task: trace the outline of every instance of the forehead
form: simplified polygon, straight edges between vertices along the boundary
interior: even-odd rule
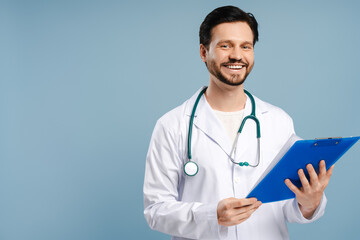
[[[214,27],[211,32],[211,43],[215,43],[222,41],[239,41],[243,42],[245,41],[253,43],[253,33],[249,25],[245,22],[232,22],[228,23],[222,23]]]

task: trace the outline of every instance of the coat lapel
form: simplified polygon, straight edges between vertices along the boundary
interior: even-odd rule
[[[194,121],[195,126],[205,133],[208,137],[218,144],[227,154],[230,154],[231,148],[231,144],[228,136],[225,129],[222,125],[210,106],[206,100],[205,96],[203,96],[200,103],[199,102],[199,106],[201,102],[201,110],[199,109],[200,110],[197,117]]]
[[[218,119],[215,114],[206,100],[205,96],[203,95],[200,100],[195,113],[194,124],[193,128],[197,128],[208,136],[211,140],[215,142],[229,155],[231,150],[231,144],[227,135],[226,131]],[[190,100],[186,111],[186,115],[190,116],[194,105],[195,100],[201,90],[201,88]]]

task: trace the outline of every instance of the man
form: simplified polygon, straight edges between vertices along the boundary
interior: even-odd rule
[[[299,189],[288,180],[284,182],[296,195],[296,199],[264,204],[254,198],[246,199],[247,194],[281,148],[294,132],[292,119],[282,110],[255,97],[256,114],[261,126],[261,155],[257,155],[256,122],[247,122],[237,140],[236,135],[243,117],[249,115],[252,107],[249,98],[244,92],[243,83],[251,71],[254,64],[254,46],[258,38],[257,23],[253,15],[232,6],[217,8],[206,17],[200,28],[200,55],[209,72],[209,85],[202,96],[200,90],[182,105],[169,112],[159,119],[155,127],[148,151],[144,183],[144,192],[145,218],[151,228],[171,235],[176,239],[289,239],[286,222],[308,223],[314,221],[323,215],[326,204],[325,189],[329,181],[333,167],[326,171],[325,163],[321,161],[319,176],[311,165],[306,166],[310,177],[309,181],[305,176],[304,170],[298,170],[303,187]],[[191,162],[195,162],[197,174],[187,174],[184,165],[189,161],[188,150],[192,152]],[[193,124],[190,124],[191,113],[199,95],[199,100],[195,113]],[[188,148],[188,127],[192,127],[191,143]],[[249,167],[241,167],[238,162],[248,162]]]

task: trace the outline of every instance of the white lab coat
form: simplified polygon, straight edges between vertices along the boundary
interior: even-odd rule
[[[236,226],[226,227],[218,225],[217,218],[217,205],[220,200],[231,197],[240,198],[245,198],[259,177],[294,131],[292,119],[282,110],[255,97],[256,109],[256,115],[260,122],[261,130],[261,162],[257,168],[241,167],[232,163],[228,158],[232,145],[226,132],[203,95],[197,107],[192,136],[192,160],[198,164],[199,170],[196,176],[187,176],[182,169],[187,160],[187,139],[190,115],[200,89],[185,103],[169,112],[159,119],[154,129],[147,155],[144,184],[144,215],[151,228],[173,236],[173,239],[246,239],[273,240],[289,239],[286,222],[292,222],[305,223],[314,221],[323,215],[326,204],[326,196],[322,198],[320,206],[310,220],[303,218],[295,199],[272,203],[263,204],[248,220]],[[238,140],[235,161],[247,161],[252,164],[257,163],[256,152],[256,125],[252,120],[248,120]],[[248,97],[245,107],[244,117],[251,113],[251,103]]]

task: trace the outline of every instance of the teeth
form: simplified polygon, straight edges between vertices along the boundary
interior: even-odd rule
[[[226,67],[229,67],[227,68],[234,69],[242,69],[243,66],[232,66],[230,65]]]

